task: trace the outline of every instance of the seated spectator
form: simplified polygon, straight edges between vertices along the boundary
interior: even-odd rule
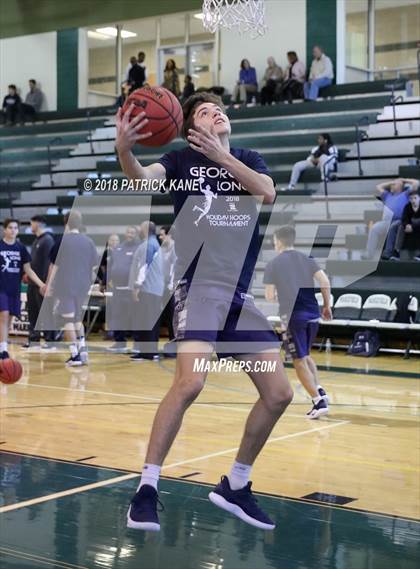
[[[246,104],[247,98],[248,93],[257,94],[258,86],[255,67],[251,67],[250,63],[246,58],[241,61],[240,67],[239,80],[235,86],[233,90],[232,97],[232,102],[236,103],[239,94],[241,103]]]
[[[21,114],[23,119],[26,115],[34,121],[36,114],[40,112],[44,97],[43,93],[38,87],[35,79],[29,79],[29,91],[25,98],[25,102],[21,104]]]
[[[179,76],[178,71],[176,67],[176,63],[173,59],[169,59],[166,64],[164,71],[164,80],[162,86],[170,91],[178,98],[180,94],[180,87]]]
[[[321,174],[321,179],[324,179],[324,170],[328,177],[331,171],[335,170],[338,156],[338,149],[333,143],[331,136],[327,133],[323,133],[318,136],[317,142],[319,144],[311,150],[311,154],[305,159],[294,164],[288,187],[282,189],[293,190],[298,182],[300,176],[303,171],[309,168],[319,167]]]
[[[182,103],[192,95],[193,95],[195,91],[195,87],[193,81],[192,83],[192,78],[190,75],[186,75],[184,81],[184,87],[183,92],[181,97],[181,101]]]
[[[304,97],[306,101],[317,100],[319,89],[331,85],[334,77],[333,66],[330,58],[324,54],[322,49],[318,46],[314,46],[313,51],[313,59],[310,70],[309,79],[304,85]]]
[[[274,101],[274,97],[277,85],[282,81],[283,77],[283,72],[281,68],[276,63],[273,57],[268,57],[267,61],[268,67],[266,68],[263,80],[264,85],[261,90],[261,105],[270,104]]]
[[[17,92],[17,87],[13,84],[8,85],[8,95],[5,96],[3,101],[2,110],[4,114],[6,126],[15,124],[17,120],[21,120],[21,99]]]
[[[278,85],[276,92],[276,98],[281,101],[287,100],[290,104],[295,99],[303,97],[303,86],[305,81],[306,71],[304,63],[298,60],[297,54],[293,51],[286,52],[289,63],[285,73],[284,81]]]
[[[398,229],[395,244],[395,248],[390,260],[400,260],[400,251],[405,246],[410,245],[417,250],[417,256],[413,257],[416,261],[420,261],[420,256],[419,252],[420,248],[420,191],[418,188],[416,192],[410,194],[409,198],[409,202],[405,207],[403,211],[401,223]]]
[[[130,84],[126,81],[122,83],[120,96],[117,98],[116,103],[117,107],[122,107],[124,104],[130,92]]]
[[[386,240],[382,258],[388,260],[393,252],[397,235],[401,222],[404,209],[408,203],[410,194],[416,191],[419,186],[419,181],[412,179],[406,179],[400,178],[389,182],[382,183],[377,186],[375,195],[383,202],[385,206],[382,220],[373,224],[368,234],[367,249],[367,254],[365,258],[372,259],[382,249],[383,243]]]

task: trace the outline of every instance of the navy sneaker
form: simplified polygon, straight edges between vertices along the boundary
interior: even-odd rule
[[[9,359],[10,357],[7,351],[4,351],[0,353],[0,360]]]
[[[159,501],[157,492],[151,485],[142,485],[133,498],[130,504],[127,515],[127,527],[129,528],[147,531],[160,531],[160,526],[157,507],[158,503],[162,508],[158,511],[163,511],[163,504]]]
[[[68,358],[65,363],[66,367],[76,367],[84,365],[81,359],[80,354],[77,354],[76,356]]]
[[[323,415],[327,415],[329,411],[327,402],[323,397],[318,403],[314,404],[312,408],[306,415],[309,419],[317,419]]]
[[[245,522],[253,526],[266,530],[273,530],[275,526],[274,522],[260,509],[254,496],[251,490],[252,482],[249,482],[244,488],[237,490],[231,490],[229,481],[227,476],[223,476],[220,483],[216,487],[214,491],[209,494],[210,501],[219,507],[235,515]]]
[[[329,400],[328,396],[326,393],[326,392],[320,384],[317,389],[319,396],[323,398],[326,402],[328,405]]]

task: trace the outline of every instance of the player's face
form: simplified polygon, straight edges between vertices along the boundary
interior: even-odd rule
[[[194,116],[194,125],[197,126],[199,125],[208,130],[213,130],[214,133],[218,135],[226,134],[230,135],[231,129],[229,119],[219,106],[213,103],[203,103],[196,108]]]
[[[419,194],[412,194],[410,197],[410,201],[412,206],[417,209],[419,207],[420,203],[420,198]]]
[[[166,230],[161,229],[159,232],[159,240],[162,244],[166,241],[167,235],[165,231]]]
[[[130,227],[126,229],[125,235],[125,239],[128,241],[132,241],[136,238],[137,234],[137,232],[135,228],[130,228]]]
[[[111,235],[108,241],[108,245],[111,249],[115,249],[119,244],[119,237],[116,235]]]
[[[8,224],[7,228],[4,229],[4,236],[9,240],[15,240],[17,236],[19,231],[18,224],[14,222]]]
[[[33,221],[31,221],[31,230],[33,234],[36,234],[38,230],[38,226],[37,222]]]

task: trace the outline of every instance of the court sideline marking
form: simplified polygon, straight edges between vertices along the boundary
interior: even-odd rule
[[[140,473],[133,473],[101,481],[70,489],[41,497],[23,501],[18,503],[0,507],[0,514],[31,506],[37,504],[98,488],[132,479],[140,476]],[[340,423],[336,423],[313,429],[309,429],[295,433],[280,436],[269,439],[265,442],[268,444],[324,430],[344,425],[350,423],[350,421],[341,421]],[[238,451],[239,447],[235,447],[206,455],[177,462],[162,467],[163,470],[208,459],[214,457]]]
[[[89,569],[85,566],[75,565],[57,560],[51,559],[36,555],[27,553],[20,551],[15,550],[2,546],[0,548],[0,553],[14,557],[30,561],[36,561],[46,565],[51,565],[56,568],[71,569]]]

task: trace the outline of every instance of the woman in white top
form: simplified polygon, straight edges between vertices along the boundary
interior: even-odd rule
[[[290,190],[294,189],[302,172],[309,168],[318,167],[321,172],[321,179],[324,180],[324,172],[328,179],[328,177],[331,171],[334,171],[336,167],[338,156],[338,149],[333,143],[331,136],[327,133],[323,133],[318,136],[317,142],[319,144],[311,150],[311,154],[305,159],[294,164],[288,187],[285,189]]]
[[[278,84],[282,81],[283,77],[283,72],[280,66],[277,65],[274,58],[270,56],[267,60],[268,65],[265,71],[263,79],[263,83],[264,85],[261,90],[261,105],[270,104],[273,102],[276,88]]]

